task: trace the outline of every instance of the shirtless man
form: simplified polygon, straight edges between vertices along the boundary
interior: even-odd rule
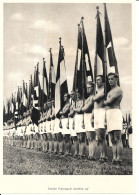
[[[70,95],[72,102],[70,106],[70,111],[68,115],[69,124],[69,128],[72,140],[73,140],[74,157],[74,158],[78,157],[79,143],[77,137],[77,135],[75,129],[75,110],[74,112],[75,104],[75,97],[76,95],[74,91],[73,90],[70,94]]]
[[[121,155],[123,147],[122,144],[121,138],[121,134],[123,123],[122,125],[123,121],[122,114],[120,108],[120,103],[122,99],[123,95],[123,91],[122,90],[117,84],[118,79],[118,75],[115,73],[109,73],[108,76],[108,80],[111,87],[111,89],[107,95],[107,97],[106,101],[104,101],[105,106],[106,104],[106,109],[107,127],[109,133],[110,133],[112,145],[113,155],[113,161],[111,161],[115,164],[121,164]]]
[[[85,101],[85,104],[83,108],[82,109],[83,113],[84,111],[84,119],[85,125],[86,135],[89,145],[89,153],[88,160],[95,160],[95,157],[94,157],[96,150],[96,131],[95,133],[94,125],[92,125],[92,119],[93,115],[92,114],[94,107],[94,102],[92,100],[93,96],[94,88],[93,82],[89,81],[87,84],[87,92],[89,96]]]
[[[80,158],[84,158],[85,157],[86,143],[85,141],[86,135],[84,123],[84,118],[82,109],[83,107],[83,101],[81,97],[80,93],[76,92],[77,99],[76,106],[74,109],[75,113],[75,129],[77,136],[77,137],[79,141],[79,153],[78,157]]]
[[[52,133],[53,145],[53,153],[56,154],[58,153],[58,147],[57,132],[55,130],[55,103],[53,99],[51,102],[52,106],[51,119],[51,129]]]
[[[47,147],[49,147],[48,153],[51,154],[52,152],[52,139],[51,124],[51,111],[52,113],[51,106],[51,101],[48,100],[47,103],[48,109],[46,117],[46,131],[48,140],[48,144]]]
[[[106,156],[107,152],[106,136],[105,119],[105,114],[106,114],[104,102],[105,99],[104,92],[103,76],[102,75],[98,75],[96,78],[96,83],[97,87],[96,94],[93,98],[94,104],[94,126],[96,133],[98,141],[98,145],[97,143],[100,153],[100,157],[99,161],[102,162],[106,161],[108,160]]]
[[[64,139],[65,155],[70,155],[71,150],[71,146],[70,133],[69,126],[68,115],[70,111],[70,104],[69,100],[70,98],[69,94],[65,93],[67,94],[64,94],[64,98],[65,104],[63,108],[60,112],[62,125],[62,131]]]

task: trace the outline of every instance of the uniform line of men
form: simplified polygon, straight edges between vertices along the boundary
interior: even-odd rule
[[[10,129],[10,144],[14,146],[25,147],[30,149],[34,149],[41,150],[44,152],[52,153],[56,155],[71,155],[71,145],[73,144],[75,158],[85,158],[86,152],[86,138],[89,146],[88,160],[96,160],[95,154],[97,150],[99,150],[100,156],[99,161],[103,163],[108,160],[107,155],[107,151],[106,134],[109,133],[111,139],[112,145],[113,158],[112,163],[115,164],[121,164],[122,160],[121,159],[122,149],[123,147],[121,139],[121,133],[123,126],[123,119],[122,114],[120,108],[120,103],[122,99],[123,95],[122,89],[117,85],[118,79],[118,75],[115,73],[108,73],[108,79],[111,89],[108,93],[106,99],[104,93],[104,89],[103,76],[99,74],[96,78],[96,88],[93,82],[87,82],[87,88],[88,98],[84,101],[78,91],[74,92],[73,90],[70,94],[65,94],[64,97],[65,104],[61,111],[59,112],[59,116],[55,114],[55,104],[54,100],[50,102],[49,100],[47,103],[47,108],[46,112],[41,115],[38,126],[32,123],[29,110],[25,115],[23,119],[18,122],[16,131],[13,126],[13,133]],[[20,133],[18,137],[18,132]]]

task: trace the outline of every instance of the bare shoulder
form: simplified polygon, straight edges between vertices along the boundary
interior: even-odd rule
[[[123,94],[123,91],[121,87],[117,86],[115,89],[116,92],[120,94]]]

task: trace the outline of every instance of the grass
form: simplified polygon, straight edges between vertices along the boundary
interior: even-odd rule
[[[112,159],[112,152],[110,147],[108,150],[108,157],[109,159],[107,163],[101,164],[97,161],[89,161],[85,159],[75,159],[71,157],[60,156],[56,156],[48,154],[39,152],[33,150],[29,150],[24,148],[17,148],[12,146],[4,145],[3,152],[3,171],[4,175],[132,175],[132,149],[124,148],[123,152],[122,157],[123,162],[121,166],[117,165],[114,165],[111,163]],[[97,159],[99,158],[98,153],[96,155]]]

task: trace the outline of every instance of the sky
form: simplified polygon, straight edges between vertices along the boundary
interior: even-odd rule
[[[48,73],[50,61],[49,60],[49,48],[52,48],[53,57],[55,72],[57,67],[59,44],[59,37],[61,37],[65,52],[65,61],[69,92],[71,91],[73,79],[77,44],[77,24],[79,23],[82,16],[84,17],[84,24],[89,50],[92,67],[94,69],[95,50],[96,38],[96,6],[99,6],[99,10],[101,13],[100,17],[103,30],[104,32],[104,11],[103,4],[89,3],[82,4],[76,3],[72,4],[54,3],[53,4],[49,3],[4,3],[4,21],[3,32],[4,36],[3,53],[3,93],[4,101],[11,96],[11,94],[17,91],[17,86],[22,86],[23,80],[28,83],[31,75],[34,70],[34,66],[39,62],[40,73],[42,69],[43,56],[46,59],[47,75]],[[115,52],[118,64],[120,79],[120,84],[123,91],[123,99],[121,104],[121,108],[124,115],[126,111],[132,112],[132,13],[131,4],[122,4],[115,3],[106,5],[112,33]]]

